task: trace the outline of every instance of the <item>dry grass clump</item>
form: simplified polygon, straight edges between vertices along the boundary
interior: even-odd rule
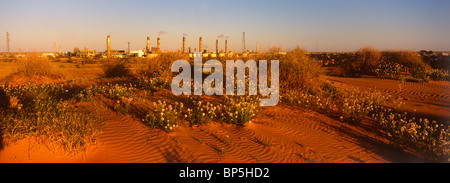
[[[130,69],[129,68],[126,62],[122,60],[110,60],[106,62],[108,63],[103,64],[104,77],[108,78],[123,77],[127,77],[131,75]]]
[[[50,62],[46,59],[31,58],[29,59],[19,60],[17,63],[19,64],[17,73],[21,75],[26,77],[41,76],[49,76],[53,74],[54,74],[54,69]]]
[[[161,53],[156,56],[157,57],[150,58],[147,62],[147,68],[142,70],[142,74],[149,77],[155,77],[163,75],[165,73],[170,73],[170,69],[173,62],[177,60],[183,59],[188,61],[189,60],[189,56],[188,55],[177,52],[164,52],[166,53]]]
[[[56,68],[52,62],[45,58],[34,57],[30,56],[30,57],[23,59],[19,59],[14,61],[14,65],[13,70],[10,74],[1,79],[1,82],[7,83],[11,85],[22,85],[28,83],[38,83],[36,84],[52,83],[64,81],[65,74]]]
[[[272,48],[271,46],[267,52],[263,52],[258,54],[256,59],[254,60],[268,60],[270,63],[270,60],[281,60],[283,59],[283,55],[279,53],[283,52],[282,51],[282,47],[277,46],[273,46]],[[239,58],[237,57],[237,59],[241,59]]]

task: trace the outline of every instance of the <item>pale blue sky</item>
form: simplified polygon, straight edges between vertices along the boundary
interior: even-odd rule
[[[257,42],[262,50],[274,45],[289,49],[298,45],[310,51],[353,51],[365,46],[371,45],[382,50],[386,49],[437,50],[450,50],[450,1],[444,0],[425,1],[421,0],[364,0],[274,1],[249,0],[243,1],[216,1],[212,0],[196,1],[155,1],[135,0],[119,1],[107,0],[79,1],[69,0],[0,0],[0,52],[6,51],[6,30],[11,33],[11,50],[16,52],[20,48],[24,51],[53,51],[53,43],[61,44],[64,51],[72,51],[74,47],[87,47],[102,52],[106,49],[106,35],[111,32],[113,49],[126,49],[129,40],[132,50],[144,48],[147,36],[151,37],[151,45],[155,46],[158,32],[163,31],[167,33],[161,35],[161,46],[163,50],[175,50],[181,48],[182,34],[188,34],[186,46],[198,47],[198,36],[203,36],[204,48],[215,49],[215,41],[220,33],[228,37],[229,50],[242,51],[242,32],[246,31],[246,48],[254,50]],[[220,39],[219,49],[224,49],[224,39]]]

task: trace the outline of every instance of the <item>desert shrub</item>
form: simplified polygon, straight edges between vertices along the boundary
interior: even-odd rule
[[[436,69],[432,69],[426,62],[422,61],[421,57],[415,53],[411,51],[383,51],[382,54],[382,61],[374,71],[377,76],[382,77],[393,79],[399,79],[407,77],[409,81],[423,81],[427,82],[431,80],[448,80],[449,78],[448,72],[442,70]]]
[[[382,62],[382,63],[378,65],[378,66],[374,71],[374,72],[377,76],[387,78],[394,79],[398,79],[401,74],[403,73],[407,73],[408,71],[408,69],[404,66],[398,63],[388,62]]]
[[[171,73],[170,70],[171,66],[174,61],[182,59],[187,61],[189,60],[189,56],[188,55],[177,52],[166,52],[164,53],[160,53],[155,57],[149,59],[147,63],[147,68],[142,71],[144,75],[151,77],[155,77],[163,75],[163,73]]]
[[[250,122],[253,117],[259,112],[260,107],[260,103],[257,97],[248,95],[246,96],[233,96],[231,97],[225,96],[225,100],[226,100],[224,105],[220,104],[217,109],[220,118],[223,122],[243,126],[248,122]]]
[[[102,65],[104,73],[104,77],[108,78],[121,77],[125,77],[130,76],[130,70],[127,65],[125,61],[117,60],[111,60],[106,63]]]
[[[191,126],[210,122],[215,116],[216,118],[216,112],[217,108],[213,106],[214,105],[208,102],[204,103],[200,101],[195,99],[195,97],[189,97],[188,102],[192,104],[193,108],[191,109],[189,108],[185,117],[190,123]]]
[[[431,79],[437,81],[450,81],[450,76],[448,72],[449,71],[446,71],[438,69],[429,69],[425,71],[427,76]]]
[[[3,111],[0,114],[2,119],[0,127],[4,137],[9,141],[13,142],[20,139],[28,137],[33,137],[39,142],[43,143],[50,142],[51,147],[55,147],[54,144],[62,146],[68,154],[75,153],[81,150],[85,150],[88,144],[95,142],[95,138],[100,132],[98,126],[100,119],[86,110],[75,107],[72,101],[68,100],[61,100],[61,95],[69,92],[60,85],[31,85],[12,87],[5,86],[8,95],[19,99],[24,105],[23,109],[20,104],[15,108]]]
[[[370,92],[359,92],[361,91],[339,89],[328,85],[322,85],[322,89],[314,92],[304,90],[287,92],[281,98],[282,102],[291,105],[295,105],[303,108],[308,109],[335,117],[339,117],[341,121],[356,124],[360,123],[365,117],[378,112],[383,104],[390,99],[388,97],[384,96],[380,93]]]
[[[10,98],[6,93],[3,88],[0,88],[0,109],[2,110],[6,109],[10,107]]]
[[[321,69],[319,64],[312,61],[307,54],[306,50],[299,47],[292,50],[288,51],[284,57],[280,60],[280,86],[286,89],[295,89],[310,88],[318,86],[319,80],[319,74],[322,73]]]
[[[95,100],[93,98],[98,92],[97,88],[91,85],[92,86],[89,86],[78,93],[74,94],[74,98],[78,99],[81,102],[87,102]]]
[[[372,72],[376,69],[380,62],[381,58],[381,54],[379,50],[378,50],[373,47],[364,47],[366,48],[362,48],[355,53],[355,57],[352,59],[348,59],[349,62],[344,65],[343,70],[344,68],[344,73],[349,76],[357,76],[365,74],[375,74]]]
[[[131,97],[132,95],[132,91],[133,93],[136,89],[131,83],[130,86],[116,84],[114,85],[108,83],[106,92],[111,99],[118,99],[121,97]]]
[[[394,102],[394,106],[392,109],[385,106],[390,97],[377,92],[365,92],[354,90],[348,90],[338,89],[328,85],[323,85],[321,92],[312,92],[304,90],[296,91],[291,91],[284,93],[281,97],[282,102],[289,105],[293,105],[316,111],[333,117],[337,117],[343,122],[348,122],[356,125],[366,118],[374,120],[379,129],[387,133],[392,142],[399,147],[409,147],[414,148],[424,153],[439,158],[450,156],[450,128],[434,121],[429,121],[426,119],[415,118],[414,115],[409,115],[406,113],[400,113],[399,110],[401,103]]]
[[[32,107],[33,107],[35,101],[33,101],[35,97],[46,98],[53,100],[58,100],[67,99],[71,98],[71,97],[68,90],[61,84],[45,84],[39,85],[31,83],[27,83],[29,84],[18,86],[14,86],[16,87],[6,85],[2,87],[8,95],[16,97],[22,101],[19,102],[24,103],[29,103],[31,108]]]
[[[148,62],[147,67],[148,68],[142,71],[143,75],[151,77],[156,77],[161,76],[162,71],[163,73],[161,62],[159,59],[154,58],[149,61]]]
[[[51,64],[47,59],[32,58],[21,60],[17,61],[19,65],[17,73],[22,75],[26,77],[41,76],[48,76],[53,74],[54,73],[54,69]]]
[[[326,107],[330,104],[328,100],[332,98],[328,98],[322,97],[316,94],[311,94],[310,92],[300,91],[291,91],[286,93],[281,98],[284,103],[301,107],[305,109],[308,109],[323,113],[327,111],[330,108]]]
[[[131,84],[127,85],[125,84],[123,85],[107,83],[107,85],[92,86],[92,85],[87,87],[78,93],[77,93],[72,96],[82,102],[93,101],[93,97],[98,94],[103,94],[110,98],[110,99],[117,100],[121,98],[122,97],[128,97],[126,98],[132,97],[132,93],[136,91],[136,87]]]
[[[386,101],[390,100],[389,97],[386,97],[380,93],[376,92],[361,92],[349,90],[345,90],[342,95],[334,99],[337,106],[337,112],[341,115],[340,120],[356,124],[361,122],[365,117],[378,112],[382,107]]]
[[[279,53],[283,52],[282,51],[282,47],[276,46],[272,46],[274,47],[270,47],[267,52],[262,52],[258,54],[255,60],[268,60],[266,61],[270,62],[270,60],[282,60],[284,57],[284,55]],[[236,56],[233,57],[234,60],[241,59],[243,59]]]
[[[154,109],[147,114],[145,118],[141,120],[147,125],[152,128],[157,128],[163,130],[167,132],[171,132],[175,130],[176,127],[178,127],[178,123],[177,122],[179,117],[180,117],[183,106],[182,104],[177,103],[173,106],[170,104],[165,103],[167,102],[161,102],[159,99],[158,103],[154,102],[153,105]]]
[[[445,76],[438,72],[430,71],[431,67],[425,62],[422,59],[418,54],[412,51],[405,50],[395,51],[383,51],[381,52],[372,47],[368,47],[360,49],[356,52],[354,58],[348,60],[342,68],[344,72],[344,75],[350,76],[373,75],[394,79],[398,79],[402,75],[414,77],[413,81],[418,80],[428,81],[433,78],[440,79]]]
[[[417,68],[415,67],[421,68],[425,70],[429,67],[421,58],[418,54],[412,51],[404,50],[401,50],[397,51],[383,51],[382,53],[382,57],[383,61],[387,62],[391,62],[400,64],[408,68]]]
[[[427,119],[417,118],[409,116],[405,113],[401,113],[389,110],[383,110],[379,113],[373,115],[373,116],[379,126],[388,133],[388,137],[398,146],[403,147],[411,147],[437,158],[448,157],[450,154],[450,128],[445,128],[442,123],[440,125],[435,121],[430,121]]]
[[[159,77],[149,78],[145,76],[137,78],[138,82],[137,87],[141,89],[154,91],[158,91],[162,89],[170,89],[171,87],[171,81],[170,81],[167,79]]]
[[[383,51],[382,54],[382,58],[383,62],[392,63],[396,63],[401,65],[406,68],[407,72],[414,77],[420,79],[424,79],[428,77],[426,74],[426,70],[431,69],[431,68],[428,64],[424,62],[418,54],[412,51],[407,51],[401,50],[399,51]]]
[[[133,100],[133,98],[129,97],[120,97],[120,98],[116,100],[114,105],[113,107],[114,111],[125,114],[126,113],[128,113],[130,109],[131,103]]]

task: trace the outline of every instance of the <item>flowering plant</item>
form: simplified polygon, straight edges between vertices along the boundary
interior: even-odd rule
[[[213,118],[217,116],[216,113],[217,107],[213,106],[214,105],[208,102],[204,103],[204,102],[198,100],[190,99],[191,102],[192,100],[193,108],[194,109],[188,109],[186,114],[185,117],[188,121],[190,121],[191,126],[210,122]]]
[[[179,117],[181,114],[181,109],[183,108],[183,104],[181,103],[176,102],[174,106],[165,102],[161,102],[159,99],[157,104],[156,102],[153,103],[154,109],[153,111],[149,111],[145,118],[141,120],[146,123],[149,127],[154,128],[158,128],[163,130],[167,132],[171,132],[175,130],[175,128],[179,126],[178,125],[177,121]]]
[[[225,96],[226,102],[225,100],[225,105],[220,104],[218,108],[219,114],[220,119],[227,123],[239,125],[244,126],[247,122],[251,122],[251,119],[258,113],[260,109],[260,105],[257,96],[252,96],[246,95],[248,96],[237,96],[231,97]]]

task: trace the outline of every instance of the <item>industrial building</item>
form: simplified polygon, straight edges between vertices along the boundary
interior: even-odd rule
[[[59,53],[57,50],[57,46],[55,41],[53,44],[53,53],[43,53],[42,57],[43,56],[48,57],[54,57],[66,55],[70,57],[93,58],[129,58],[133,57],[146,58],[151,58],[155,57],[162,52],[161,47],[161,38],[158,36],[156,40],[156,46],[151,47],[151,39],[148,35],[146,38],[146,44],[144,48],[137,50],[130,50],[130,42],[128,42],[128,49],[112,49],[111,45],[113,41],[110,34],[108,34],[106,40],[106,50],[103,52],[97,52],[93,49],[89,49],[85,47],[82,51],[77,47],[73,48],[73,52],[69,52],[63,53],[61,50],[61,45],[59,45]],[[184,33],[183,35],[181,45],[181,50],[177,50],[183,54],[187,54],[192,58],[194,52],[201,52],[203,57],[207,57],[214,58],[232,56],[234,55],[233,51],[228,49],[228,41],[226,38],[222,44],[224,44],[224,49],[220,51],[220,45],[219,36],[216,40],[215,45],[215,51],[211,51],[208,49],[204,49],[203,41],[203,37],[199,37],[198,47],[193,47],[193,53],[191,47],[192,46],[188,46],[186,41],[188,41]],[[9,33],[7,33],[7,37],[9,38]],[[246,53],[242,53],[245,57]]]
[[[95,57],[96,55],[96,51],[92,49],[89,49],[85,47],[83,50],[78,52],[77,55],[79,57],[86,58]]]
[[[161,39],[159,36],[156,40],[156,47],[150,47],[150,37],[147,37],[146,44],[145,48],[141,50],[125,52],[125,50],[117,50],[111,49],[111,37],[108,33],[107,40],[107,50],[103,54],[103,58],[115,58],[138,57],[144,57],[151,58],[156,56],[163,51],[161,51]],[[219,39],[216,40],[216,47],[215,52],[211,52],[208,50],[203,50],[203,38],[199,36],[199,41],[198,50],[203,53],[203,57],[209,57],[213,58],[231,56],[234,54],[232,51],[228,51],[228,40],[225,40],[224,45],[224,50],[219,50]],[[191,51],[191,47],[187,48],[186,42],[186,38],[183,34],[181,49],[181,53],[185,54],[189,54],[190,57],[193,57],[193,53]],[[194,52],[198,51],[194,47]]]

